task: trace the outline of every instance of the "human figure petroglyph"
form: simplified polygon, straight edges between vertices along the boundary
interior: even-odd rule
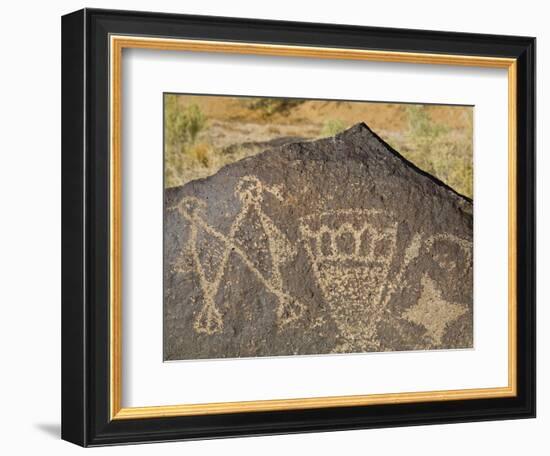
[[[222,253],[221,260],[214,272],[213,276],[209,276],[206,272],[203,264],[200,259],[197,244],[198,230],[201,218],[200,213],[206,206],[204,202],[195,198],[185,198],[180,203],[178,208],[180,212],[190,223],[189,241],[183,253],[185,255],[190,255],[196,273],[198,277],[203,297],[203,306],[195,320],[194,327],[196,331],[211,334],[221,331],[223,327],[223,321],[221,313],[215,303],[215,298],[218,291],[229,256],[230,251],[226,250]],[[175,268],[180,272],[186,272],[181,263]]]
[[[193,328],[198,332],[209,334],[217,333],[223,331],[223,318],[215,301],[229,260],[232,253],[237,254],[254,275],[258,278],[268,291],[275,295],[278,301],[276,312],[279,325],[283,327],[298,318],[303,310],[303,305],[289,294],[283,290],[283,278],[281,272],[282,265],[293,258],[296,253],[295,249],[267,215],[263,212],[261,204],[265,193],[269,193],[281,202],[282,198],[278,187],[264,186],[255,176],[246,176],[239,181],[234,192],[243,205],[232,223],[229,232],[225,234],[206,223],[200,212],[205,209],[205,203],[197,198],[190,197],[182,199],[177,207],[181,215],[190,223],[190,234],[186,250],[191,254],[194,270],[198,277],[204,302]],[[271,268],[268,274],[262,273],[254,264],[236,237],[237,232],[246,222],[246,218],[251,212],[257,216],[265,233],[271,260]],[[213,277],[208,278],[197,247],[197,237],[200,229],[222,243],[221,259],[217,263]],[[178,266],[179,272],[186,272],[184,267]]]

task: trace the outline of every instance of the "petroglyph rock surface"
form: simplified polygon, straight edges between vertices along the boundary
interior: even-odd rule
[[[289,144],[223,167],[216,175],[165,191],[164,302],[164,355],[167,360],[311,354],[468,348],[473,345],[473,203],[405,160],[362,123],[332,138]]]

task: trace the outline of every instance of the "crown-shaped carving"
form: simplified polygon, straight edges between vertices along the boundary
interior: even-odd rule
[[[302,237],[307,244],[312,258],[315,262],[324,261],[344,261],[351,260],[355,262],[370,263],[376,262],[386,263],[394,253],[397,229],[395,223],[381,225],[380,222],[384,217],[380,211],[356,209],[358,210],[337,210],[303,218],[300,225],[300,230]]]

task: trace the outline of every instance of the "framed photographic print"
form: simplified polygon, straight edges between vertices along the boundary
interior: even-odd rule
[[[86,9],[62,17],[62,227],[62,438],[82,446],[535,417],[535,38]]]

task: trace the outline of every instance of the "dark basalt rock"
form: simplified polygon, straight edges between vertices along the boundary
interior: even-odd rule
[[[473,238],[472,202],[407,161],[362,123],[332,138],[289,144],[228,165],[213,176],[165,191],[164,354],[166,360],[184,359],[440,349],[473,347]]]

